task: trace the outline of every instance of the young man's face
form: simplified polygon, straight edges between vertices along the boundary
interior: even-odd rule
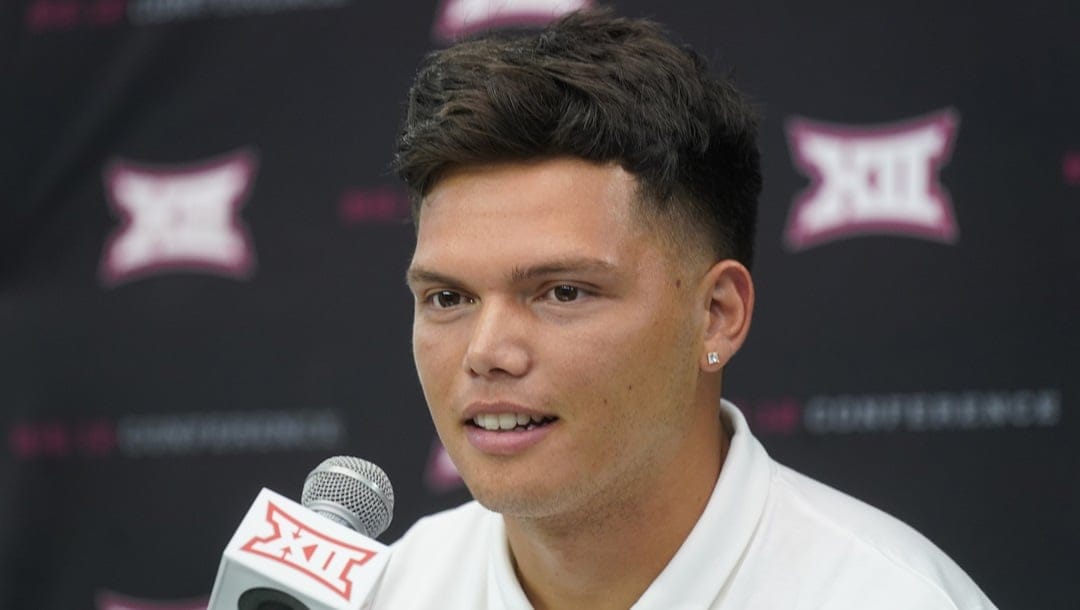
[[[620,167],[564,158],[526,163],[509,163],[459,169],[441,178],[424,201],[409,282],[416,299],[412,345],[420,379],[438,434],[474,496],[488,508],[511,515],[538,517],[573,513],[626,501],[646,492],[657,476],[672,476],[665,467],[686,462],[684,440],[702,425],[702,409],[695,399],[707,307],[699,284],[708,264],[678,261],[634,211],[635,179]]]

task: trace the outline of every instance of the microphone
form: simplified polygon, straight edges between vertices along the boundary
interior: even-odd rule
[[[375,464],[359,458],[347,456],[336,456],[325,460],[306,476],[300,503],[322,516],[371,538],[375,538],[387,529],[391,522],[394,504],[393,490],[387,475]]]
[[[378,466],[356,457],[338,456],[323,461],[306,477],[300,504],[266,488],[261,490],[224,551],[207,610],[357,610],[369,607],[371,595],[389,559],[389,548],[374,540],[391,522],[395,495],[388,478]]]

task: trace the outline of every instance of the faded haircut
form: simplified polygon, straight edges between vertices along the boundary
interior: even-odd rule
[[[710,75],[705,60],[690,48],[673,43],[659,24],[647,20],[617,17],[604,9],[571,13],[538,32],[526,34],[487,34],[427,55],[411,88],[393,167],[411,192],[414,222],[419,223],[423,198],[446,172],[461,166],[572,156],[599,163],[615,162],[638,179],[640,205],[648,219],[666,219],[669,242],[698,245],[716,260],[733,258],[751,267],[758,198],[762,183],[756,138],[757,116],[748,99],[727,79]]]

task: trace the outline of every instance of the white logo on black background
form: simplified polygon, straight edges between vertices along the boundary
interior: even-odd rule
[[[795,164],[814,181],[796,200],[787,224],[786,241],[791,249],[800,250],[840,238],[864,234],[888,234],[916,237],[950,243],[956,240],[957,230],[951,203],[938,178],[937,173],[950,157],[958,122],[956,114],[949,109],[925,117],[893,124],[861,127],[822,124],[799,118],[789,121],[788,134]]]
[[[176,166],[151,166],[123,160],[112,163],[104,176],[110,205],[123,220],[123,226],[108,239],[101,264],[102,281],[109,285],[168,271],[189,271],[215,274],[240,279],[248,277],[254,268],[254,255],[250,236],[237,215],[252,186],[256,164],[255,155],[247,149],[212,160]]]
[[[543,25],[562,15],[591,6],[592,0],[442,0],[437,15],[434,31],[435,38],[442,40],[451,40],[483,30],[500,27]]]

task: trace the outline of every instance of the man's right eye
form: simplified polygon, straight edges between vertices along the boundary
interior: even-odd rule
[[[428,297],[431,304],[438,308],[442,309],[451,308],[459,305],[466,300],[460,293],[448,290],[442,290],[432,294]]]

